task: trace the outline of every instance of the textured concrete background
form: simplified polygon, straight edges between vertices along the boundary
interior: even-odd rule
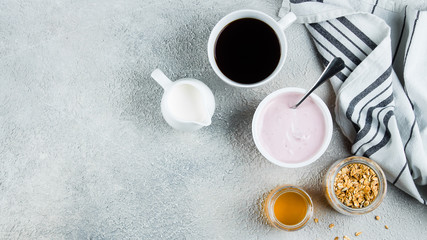
[[[330,147],[320,160],[309,166],[298,169],[283,169],[267,162],[255,148],[251,135],[251,118],[258,103],[270,92],[285,86],[310,87],[322,70],[309,36],[303,26],[295,25],[288,29],[289,51],[287,63],[276,79],[264,87],[253,89],[235,89],[224,84],[215,75],[208,62],[206,46],[210,30],[220,18],[231,11],[246,8],[261,10],[276,18],[281,0],[193,1],[109,0],[99,1],[8,0],[0,2],[0,239],[7,239],[251,239],[332,239],[336,236],[353,235],[357,230],[364,233],[356,239],[426,239],[427,208],[391,185],[384,203],[372,213],[357,218],[341,215],[328,206],[323,196],[320,181],[331,162],[349,155],[349,144],[336,128]],[[212,125],[194,133],[184,133],[172,130],[163,120],[160,112],[161,88],[148,76],[157,66],[173,79],[193,77],[205,82],[215,93],[217,106]],[[312,221],[299,232],[284,232],[268,226],[260,215],[260,203],[268,191],[280,184],[295,184],[307,190],[314,200],[314,216],[321,220],[317,225]],[[334,97],[330,86],[326,84],[317,91],[332,110]],[[331,222],[337,226],[331,230],[327,227]],[[373,220],[375,215],[382,216],[380,221]],[[391,230],[383,229],[386,223]]]

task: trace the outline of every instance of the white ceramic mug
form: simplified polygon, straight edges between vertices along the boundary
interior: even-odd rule
[[[176,81],[171,81],[160,69],[156,69],[152,72],[151,76],[158,84],[162,86],[165,91],[162,98],[161,109],[165,121],[172,127],[178,130],[189,131],[193,131],[209,125],[211,124],[211,119],[214,113],[215,107],[215,100],[212,91],[202,82],[198,80],[189,78],[180,79]]]
[[[209,61],[213,69],[218,76],[225,82],[233,86],[247,88],[252,87],[256,87],[264,84],[270,81],[276,76],[283,66],[286,58],[287,50],[287,42],[284,30],[289,26],[296,20],[296,16],[291,12],[278,21],[275,20],[266,14],[262,12],[254,10],[238,10],[227,15],[220,20],[215,26],[211,32],[208,43],[208,53]],[[279,42],[281,51],[279,63],[277,65],[275,69],[268,77],[261,81],[251,84],[244,84],[236,82],[224,75],[219,68],[215,60],[215,52],[216,42],[218,37],[224,28],[230,23],[234,21],[243,18],[253,18],[261,21],[265,23],[271,27],[275,32]]]

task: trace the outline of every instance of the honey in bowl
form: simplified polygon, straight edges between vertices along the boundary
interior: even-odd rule
[[[268,196],[265,201],[264,208],[265,213],[269,223],[274,226],[280,229],[291,231],[297,230],[301,228],[305,225],[312,215],[313,211],[313,205],[311,199],[307,193],[300,188],[292,186],[280,186],[270,192]]]
[[[305,218],[307,211],[308,206],[305,200],[299,193],[293,192],[287,192],[280,195],[276,200],[274,206],[274,213],[277,220],[282,223],[286,225],[295,225],[301,222]]]

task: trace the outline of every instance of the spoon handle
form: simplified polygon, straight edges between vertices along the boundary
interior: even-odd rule
[[[329,63],[317,81],[314,85],[302,98],[293,108],[297,108],[312,92],[327,80],[339,72],[345,67],[345,63],[344,62],[341,58],[337,57],[336,57]]]

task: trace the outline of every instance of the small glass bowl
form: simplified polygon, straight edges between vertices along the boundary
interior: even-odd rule
[[[327,199],[330,205],[337,211],[343,214],[348,215],[360,215],[368,213],[372,211],[378,207],[382,202],[386,194],[387,187],[387,183],[386,178],[384,173],[378,164],[372,160],[364,157],[358,156],[353,156],[345,159],[339,160],[334,163],[329,169],[325,176],[324,181],[324,191]],[[344,167],[350,164],[355,164],[353,163],[363,164],[371,168],[376,174],[378,178],[379,189],[378,190],[378,194],[374,200],[371,204],[365,207],[361,208],[355,208],[349,207],[342,203],[336,196],[334,189],[334,182],[337,175],[340,170]]]
[[[293,186],[286,185],[282,185],[272,190],[267,197],[264,203],[264,212],[267,219],[270,224],[275,227],[279,229],[289,231],[293,231],[298,230],[304,227],[313,214],[313,205],[312,201],[310,197],[303,189]],[[293,225],[287,225],[280,222],[276,217],[274,211],[274,207],[275,203],[279,196],[283,194],[289,192],[293,192],[299,194],[305,201],[307,205],[307,209],[306,214],[303,220],[297,224]]]

